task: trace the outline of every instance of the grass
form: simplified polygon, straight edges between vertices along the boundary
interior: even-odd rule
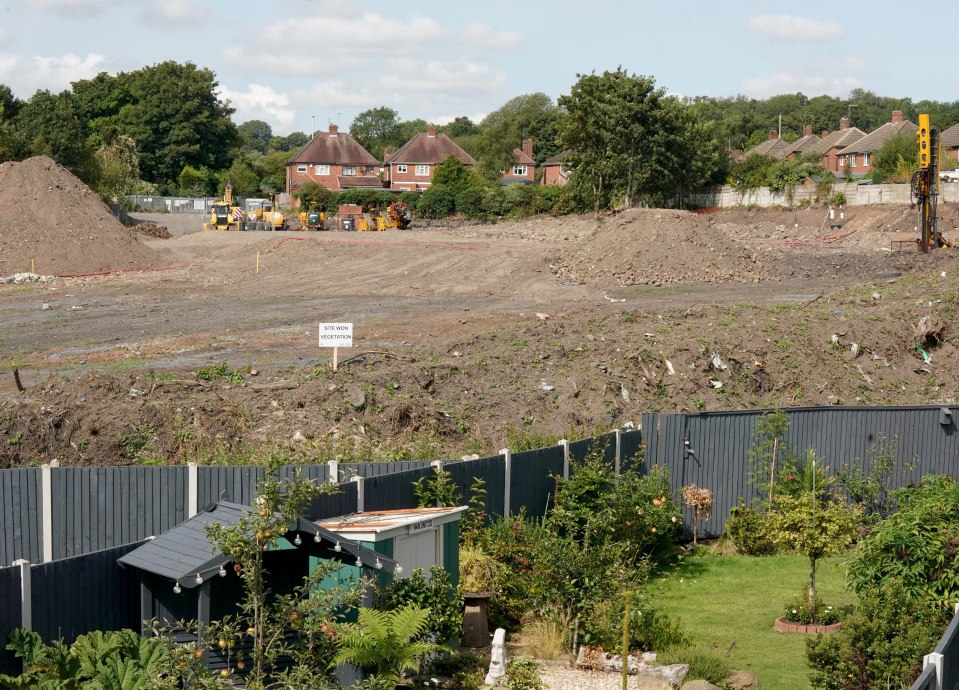
[[[650,583],[650,589],[656,606],[673,618],[679,620],[694,646],[729,650],[729,662],[733,668],[755,673],[763,690],[798,690],[810,687],[805,656],[805,635],[780,633],[773,630],[774,619],[783,614],[785,603],[804,590],[808,569],[808,559],[798,555],[762,557],[705,555],[688,558]],[[817,570],[817,593],[828,605],[839,606],[855,603],[855,595],[845,591],[845,564],[844,559],[834,558],[821,561]]]

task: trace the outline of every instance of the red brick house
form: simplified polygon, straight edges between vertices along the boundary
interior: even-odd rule
[[[780,160],[784,158],[789,147],[788,143],[779,138],[777,130],[771,129],[767,140],[749,150],[745,153],[745,157],[753,155],[766,155]]]
[[[435,167],[451,155],[467,166],[474,166],[477,162],[467,153],[444,134],[437,134],[435,126],[429,125],[426,133],[418,133],[406,143],[394,154],[388,156],[384,164],[385,182],[391,189],[406,191],[422,191],[431,187]]]
[[[945,170],[954,168],[959,160],[959,124],[957,124],[941,132],[940,137],[940,143],[942,154],[940,164],[940,168]]]
[[[817,142],[821,141],[820,137],[812,133],[812,125],[806,124],[804,128],[803,136],[791,144],[789,144],[784,156],[786,160],[792,160],[798,157],[805,155]]]
[[[541,167],[543,171],[541,181],[541,185],[550,185],[563,186],[568,182],[570,171],[565,165],[565,162],[571,152],[567,150],[562,152],[557,155],[546,160]]]
[[[871,157],[874,152],[881,148],[889,138],[901,132],[914,136],[918,129],[917,125],[905,119],[902,111],[896,110],[892,112],[891,121],[881,126],[872,132],[839,151],[837,157],[838,171],[844,171],[848,168],[851,175],[860,176],[867,174],[872,171]]]
[[[533,152],[533,140],[528,138],[522,140],[522,149],[518,148],[514,148],[513,153],[513,159],[511,167],[501,175],[501,180],[502,184],[512,184],[516,183],[525,184],[531,184],[535,183],[536,165],[532,156]]]
[[[848,119],[844,116],[840,121],[838,130],[831,132],[823,131],[821,139],[806,150],[806,153],[813,153],[821,156],[821,163],[828,170],[834,173],[842,172],[838,162],[838,152],[864,137],[865,133],[855,127],[851,127]]]
[[[379,162],[347,133],[340,133],[336,124],[329,124],[329,132],[317,134],[286,162],[286,191],[291,194],[296,192],[305,182],[314,182],[330,190],[340,190],[352,188],[383,188]]]

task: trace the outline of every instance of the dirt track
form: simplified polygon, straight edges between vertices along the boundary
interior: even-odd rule
[[[439,435],[448,457],[462,450],[496,450],[517,425],[531,434],[585,431],[633,420],[645,409],[709,409],[778,404],[940,401],[959,396],[956,373],[941,365],[949,352],[934,353],[930,372],[919,372],[911,329],[918,317],[930,311],[948,322],[943,348],[952,348],[951,301],[955,299],[956,258],[950,253],[889,252],[891,238],[910,230],[911,217],[899,207],[851,210],[844,234],[822,226],[824,208],[800,212],[739,210],[699,217],[675,211],[634,210],[604,221],[582,217],[381,233],[203,233],[199,216],[137,215],[167,226],[174,238],[138,240],[161,256],[164,270],[66,279],[43,285],[0,285],[2,370],[18,366],[29,391],[18,395],[10,375],[0,374],[0,397],[20,401],[0,409],[0,439],[22,438],[0,451],[13,465],[55,455],[69,462],[131,461],[118,441],[133,428],[150,427],[148,451],[181,460],[185,449],[169,440],[169,425],[192,409],[192,439],[239,446],[274,439],[286,442],[297,429],[314,439],[362,436],[360,444],[408,443],[419,433]],[[356,346],[339,357],[374,351],[333,376],[324,370],[331,353],[316,348],[316,324],[321,321],[353,321]],[[234,369],[260,371],[242,386],[194,380],[196,369],[222,361]],[[366,391],[364,406],[343,405],[350,384]],[[868,353],[853,361],[845,353],[853,340]],[[709,359],[715,350],[728,366],[710,373]],[[951,206],[944,211],[946,228],[954,226]],[[167,380],[193,381],[179,390]],[[680,272],[697,282],[675,282]],[[51,372],[68,377],[46,381]]]

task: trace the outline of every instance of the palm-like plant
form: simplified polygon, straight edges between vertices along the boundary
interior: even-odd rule
[[[440,645],[429,642],[418,642],[413,639],[423,631],[431,611],[414,605],[408,605],[391,611],[380,611],[364,608],[360,610],[357,622],[345,624],[339,630],[340,649],[334,660],[333,664],[350,663],[365,669],[371,669],[376,675],[391,679],[394,683],[399,681],[402,672],[418,670],[422,657],[429,652],[441,649]]]

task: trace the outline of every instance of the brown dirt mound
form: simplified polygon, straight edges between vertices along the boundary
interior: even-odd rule
[[[134,235],[144,235],[159,239],[169,239],[173,237],[166,226],[151,222],[142,222],[131,227],[130,230]]]
[[[566,278],[578,283],[612,282],[621,286],[682,283],[749,282],[765,279],[766,273],[757,256],[697,215],[682,211],[655,209],[636,209],[622,213],[596,228],[591,235],[580,240],[571,251],[564,251],[551,262],[551,270],[561,279]]]
[[[33,261],[36,273],[66,275],[163,266],[167,263],[160,254],[142,244],[116,219],[100,198],[75,176],[48,157],[34,157],[21,162],[0,163],[0,276],[29,270]]]

